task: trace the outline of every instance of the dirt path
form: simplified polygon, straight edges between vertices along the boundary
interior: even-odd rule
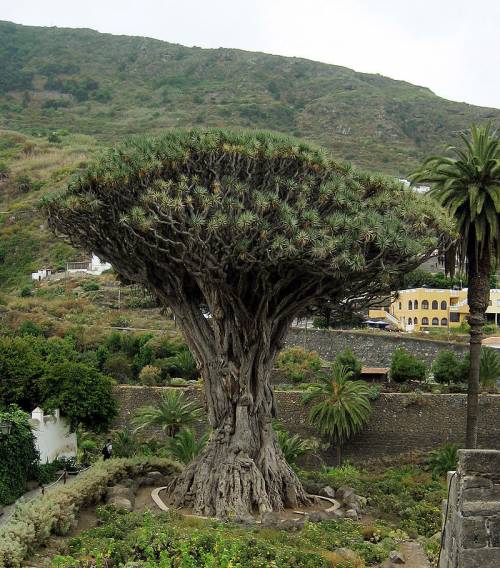
[[[413,541],[408,541],[401,544],[400,549],[406,560],[406,562],[403,566],[406,568],[430,568],[430,563],[422,547],[419,542]]]

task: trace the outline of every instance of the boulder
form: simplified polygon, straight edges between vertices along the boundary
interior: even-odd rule
[[[305,521],[305,517],[300,517],[296,518],[282,520],[278,527],[278,528],[291,531],[296,531],[300,530],[304,527]]]
[[[155,481],[153,478],[147,476],[143,476],[138,479],[138,482],[139,486],[150,486],[154,485]]]
[[[234,523],[244,526],[251,526],[255,524],[256,520],[252,515],[248,513],[249,514],[243,514],[235,517],[233,520]]]
[[[271,528],[277,528],[281,521],[280,515],[276,512],[270,511],[271,512],[266,512],[261,515],[261,522],[262,526],[268,527]]]
[[[324,511],[328,514],[328,518],[332,520],[340,520],[344,518],[345,514],[343,510],[341,509],[331,509],[331,508]]]
[[[348,509],[344,514],[345,518],[357,521],[359,520],[359,516],[356,510],[352,509]]]
[[[389,553],[389,559],[391,563],[398,565],[407,563],[406,562],[406,560],[403,554],[398,551],[394,550]]]
[[[115,498],[124,498],[133,503],[135,497],[133,492],[131,488],[121,485],[117,485],[107,489],[106,495],[106,502],[111,502],[109,501]]]
[[[334,499],[335,497],[335,490],[329,486],[324,486],[326,487],[321,488],[319,492],[319,495],[330,498]]]
[[[351,487],[345,486],[341,486],[336,492],[336,499],[340,500],[341,501],[347,501],[350,497],[354,495],[354,491]]]
[[[308,520],[312,522],[318,522],[325,521],[331,519],[330,515],[325,511],[312,511],[314,512],[310,512],[307,516]]]
[[[123,479],[120,483],[120,485],[130,488],[134,493],[136,492],[139,484],[138,481],[133,479],[127,478],[128,479]]]
[[[158,471],[152,471],[147,473],[147,477],[148,477],[155,480],[163,479],[163,477],[164,477],[162,473]]]

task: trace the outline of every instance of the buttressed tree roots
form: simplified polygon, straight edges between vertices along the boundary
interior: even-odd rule
[[[193,130],[168,132],[161,137],[130,140],[111,150],[78,175],[63,193],[49,197],[44,204],[51,228],[75,245],[110,261],[122,279],[143,284],[173,311],[202,374],[212,435],[202,454],[177,477],[170,496],[174,505],[191,507],[196,513],[224,518],[295,507],[308,501],[300,482],[281,454],[271,423],[277,412],[269,378],[274,358],[295,315],[315,302],[368,299],[390,289],[399,275],[423,262],[435,249],[439,232],[449,231],[449,222],[434,203],[390,179],[353,172],[349,165],[334,162],[324,151],[299,141],[267,133]],[[201,309],[208,309],[212,317],[205,318]]]

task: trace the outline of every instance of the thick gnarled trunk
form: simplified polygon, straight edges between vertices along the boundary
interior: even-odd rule
[[[209,421],[212,431],[209,442],[198,458],[179,475],[171,485],[170,503],[175,506],[191,508],[195,514],[224,518],[241,518],[252,514],[307,504],[307,497],[298,478],[284,458],[275,438],[272,422],[276,415],[274,397],[269,380],[276,352],[287,326],[277,330],[272,324],[229,321],[226,317],[223,328],[219,328],[217,320],[211,323],[214,343],[202,349],[192,334],[193,328],[185,329],[188,340],[199,360],[204,384]],[[206,353],[211,353],[212,358],[207,360]]]

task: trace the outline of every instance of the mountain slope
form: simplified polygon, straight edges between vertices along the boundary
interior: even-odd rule
[[[475,122],[490,120],[500,124],[500,111],[447,101],[434,95],[430,90],[380,76],[358,73],[350,69],[311,61],[236,50],[189,48],[152,39],[102,34],[91,30],[27,27],[0,21],[0,127],[36,134],[62,128],[92,135],[107,141],[129,134],[152,132],[168,127],[193,126],[235,126],[271,129],[305,138],[331,148],[337,157],[351,160],[358,166],[404,176],[426,155],[451,140],[455,133]]]

